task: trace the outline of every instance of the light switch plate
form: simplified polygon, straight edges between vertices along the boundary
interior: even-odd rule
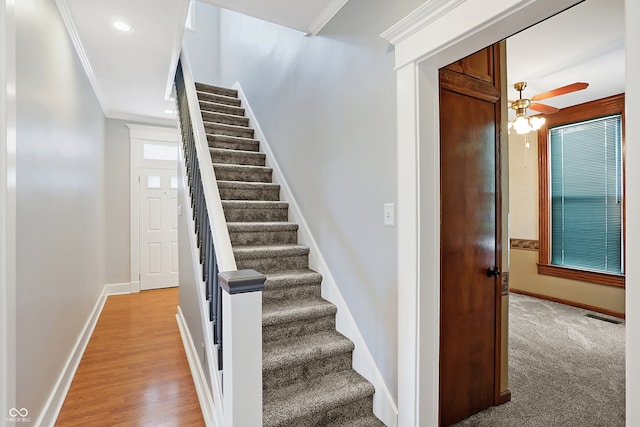
[[[395,226],[395,213],[394,204],[392,203],[385,203],[384,206],[384,225],[387,226],[391,227]]]

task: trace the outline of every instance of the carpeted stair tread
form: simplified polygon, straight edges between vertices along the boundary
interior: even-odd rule
[[[286,245],[260,246],[248,246],[234,247],[233,250],[236,260],[241,260],[263,258],[278,258],[304,255],[308,255],[309,251],[309,247],[304,245],[292,244]]]
[[[268,427],[293,426],[306,426],[305,418],[320,414],[333,408],[371,396],[374,392],[373,386],[353,370],[346,370],[319,378],[313,381],[293,385],[285,388],[265,391],[263,398],[263,426]]]
[[[310,269],[303,269],[299,270],[289,270],[264,274],[266,275],[265,290],[272,288],[300,285],[314,284],[322,282],[322,275],[319,273]]]
[[[288,221],[288,205],[286,202],[254,200],[223,200],[222,203],[225,214],[225,218],[229,222],[284,222]]]
[[[204,125],[205,131],[208,134],[216,135],[233,136],[245,138],[254,138],[254,130],[249,127],[227,124],[211,122],[204,121]]]
[[[265,166],[266,159],[266,155],[263,153],[220,148],[210,148],[211,158],[214,163],[225,164],[247,165],[258,166]]]
[[[296,305],[283,306],[277,302],[263,304],[262,322],[263,326],[270,326],[284,323],[299,322],[306,319],[310,319],[333,315],[337,312],[336,306],[329,302],[320,298],[313,298],[304,300],[296,301]]]
[[[205,101],[234,106],[241,106],[241,100],[237,98],[233,97],[206,92],[201,91],[197,91],[197,96],[199,101]]]
[[[222,135],[207,134],[208,145],[212,148],[216,148],[231,149],[244,151],[259,152],[259,141],[251,138],[237,137],[236,136]]]
[[[272,304],[276,305],[288,304],[292,304],[299,300],[316,299],[321,298],[321,291],[322,275],[314,271],[304,267],[303,269],[278,271],[278,272],[265,273],[266,279],[265,286],[263,290],[263,304]]]
[[[219,163],[214,163],[213,165],[216,176],[218,180],[233,181],[260,182],[272,182],[272,169],[264,166],[242,165]]]
[[[202,112],[207,111],[218,112],[244,117],[245,113],[245,108],[239,107],[232,105],[203,100],[199,100],[200,109]]]
[[[290,244],[297,244],[298,240],[297,236],[298,224],[287,222],[264,221],[266,222],[231,222],[227,223],[232,245],[233,247],[254,246],[266,246]],[[227,190],[221,189],[221,196]]]
[[[217,181],[220,194],[222,200],[242,200],[265,201],[279,201],[280,186],[276,184],[260,182],[230,181],[224,181],[221,180]]]
[[[344,423],[339,424],[340,427],[385,427],[385,424],[381,421],[374,415],[371,415],[366,417],[348,421]],[[332,425],[330,423],[328,427]]]
[[[232,125],[237,126],[245,127],[245,128],[249,126],[249,119],[245,117],[236,115],[219,112],[214,112],[204,110],[206,111],[201,111],[202,116],[205,123],[215,123]]]
[[[267,231],[297,231],[299,227],[297,223],[291,222],[228,222],[227,225],[229,232],[242,231],[254,232]]]
[[[303,337],[298,337],[268,342],[263,345],[263,370],[270,370],[277,369],[284,366],[304,363],[310,360],[318,359],[342,353],[347,353],[353,351],[355,345],[350,340],[339,333],[335,331],[323,331]]]
[[[215,94],[226,96],[232,98],[237,98],[239,92],[235,89],[231,89],[212,85],[204,83],[197,82],[195,83],[196,91]]]
[[[222,200],[223,208],[248,209],[288,209],[288,203],[279,201],[260,201],[238,200]]]
[[[283,245],[242,246],[233,248],[236,264],[238,269],[253,269],[260,272],[265,273],[277,271],[285,271],[291,269],[300,269],[308,266],[308,261],[309,247],[303,245],[291,244]]]

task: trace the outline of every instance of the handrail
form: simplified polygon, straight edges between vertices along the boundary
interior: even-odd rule
[[[211,156],[196,91],[189,59],[184,42],[180,58],[184,79],[189,111],[195,139],[195,147],[198,158],[202,160],[201,169],[205,202],[208,208],[209,224],[213,224],[213,239],[220,271],[236,271],[237,269],[224,213],[212,163]]]
[[[176,97],[187,179],[199,252],[199,261],[202,266],[202,280],[205,284],[205,297],[208,302],[209,319],[213,327],[213,343],[218,346],[218,369],[222,370],[223,351],[222,304],[222,295],[218,275],[219,271],[233,272],[237,270],[220,196],[217,185],[195,88],[195,83],[192,78],[188,57],[184,47],[177,67],[175,79]]]

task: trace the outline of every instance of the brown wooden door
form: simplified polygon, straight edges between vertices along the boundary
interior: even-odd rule
[[[441,193],[441,307],[440,350],[440,423],[447,426],[495,404],[499,391],[499,323],[500,296],[498,279],[487,275],[487,268],[500,266],[499,190],[499,132],[501,119],[499,49],[497,44],[440,70]]]

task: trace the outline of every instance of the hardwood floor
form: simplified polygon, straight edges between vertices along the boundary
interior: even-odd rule
[[[125,426],[129,427],[148,426],[205,426],[177,325],[175,316],[178,303],[178,288],[146,291],[135,294],[110,296],[107,301],[75,376],[55,426]]]

